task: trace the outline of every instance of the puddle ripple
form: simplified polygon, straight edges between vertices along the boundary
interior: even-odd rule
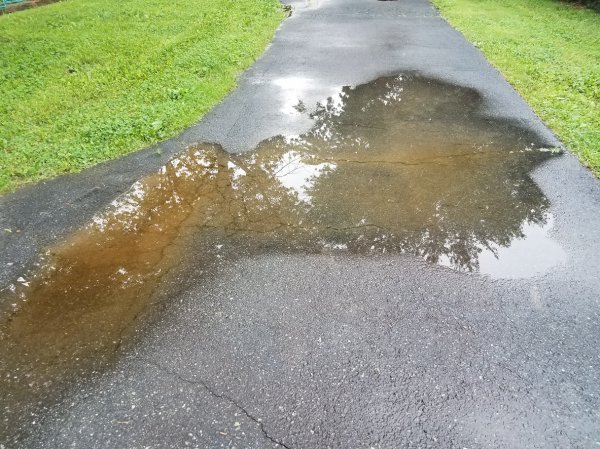
[[[54,401],[73,379],[103,369],[109,362],[131,325],[153,300],[160,281],[183,260],[189,246],[204,247],[204,270],[219,260],[268,252],[346,252],[358,254],[407,253],[463,271],[479,271],[479,260],[497,259],[517,242],[522,249],[528,232],[537,231],[536,247],[523,250],[543,254],[544,269],[562,258],[561,250],[545,236],[549,224],[548,201],[527,174],[538,164],[552,156],[539,137],[513,123],[479,116],[482,100],[475,91],[412,75],[401,77],[386,77],[358,87],[347,87],[309,113],[315,124],[308,133],[292,138],[277,137],[263,142],[252,152],[232,156],[216,145],[197,145],[168,163],[161,171],[142,180],[89,225],[49,251],[44,268],[2,298],[2,305],[10,305],[0,324],[1,344],[2,434],[20,438],[31,413]],[[527,274],[536,274],[535,259],[528,258]],[[512,258],[512,274],[519,273],[518,259]],[[237,250],[221,252],[222,245]]]

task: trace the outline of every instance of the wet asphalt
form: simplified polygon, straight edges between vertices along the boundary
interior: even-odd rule
[[[313,254],[266,252],[257,255],[236,246],[239,257],[226,259],[210,276],[203,272],[203,247],[190,244],[184,262],[162,286],[152,306],[130,326],[134,335],[115,347],[115,363],[89,377],[75,374],[76,387],[64,393],[62,402],[32,410],[30,421],[0,441],[7,448],[143,448],[181,447],[292,448],[529,448],[600,447],[600,351],[599,301],[600,183],[567,152],[541,164],[530,174],[548,200],[554,221],[550,236],[566,254],[564,261],[539,274],[521,279],[498,279],[483,274],[458,272],[408,255],[353,255],[335,251]],[[2,235],[0,285],[6,285],[33,266],[37,254],[84,224],[134,182],[164,165],[171,156],[197,142],[214,142],[231,152],[250,152],[258,143],[275,135],[299,135],[313,124],[307,115],[295,113],[298,100],[310,107],[337,93],[342,86],[363,84],[383,76],[411,73],[472,89],[482,96],[481,114],[492,119],[508,119],[553,146],[559,143],[493,67],[425,1],[310,0],[289,2],[294,13],[286,19],[263,57],[241,77],[238,89],[193,127],[176,138],[154,147],[92,169],[25,188],[0,199],[0,228],[13,231]]]

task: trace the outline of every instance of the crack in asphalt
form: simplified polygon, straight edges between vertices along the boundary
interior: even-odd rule
[[[245,415],[249,419],[255,423],[259,428],[264,437],[275,444],[286,449],[291,449],[291,447],[272,436],[266,430],[263,422],[248,411],[245,407],[241,405],[233,398],[223,393],[218,393],[204,381],[200,379],[196,380],[193,380],[186,378],[179,373],[168,369],[156,362],[145,358],[135,357],[133,358],[137,360],[153,366],[162,372],[176,378],[182,382],[192,385],[200,385],[211,395],[216,398],[227,401],[233,405]]]
[[[446,155],[440,155],[425,159],[417,160],[413,162],[398,160],[362,160],[342,158],[320,158],[316,157],[311,159],[317,162],[343,163],[356,164],[370,164],[393,165],[401,165],[410,166],[434,164],[442,165],[441,161],[450,160],[458,158],[481,157],[506,157],[506,154],[479,151],[475,152],[469,152]]]

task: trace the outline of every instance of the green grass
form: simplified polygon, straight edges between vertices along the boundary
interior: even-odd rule
[[[172,136],[193,123],[218,102],[234,87],[237,75],[255,61],[272,37],[284,14],[278,0],[67,0],[62,2],[0,17],[0,192],[7,192],[22,183],[51,177],[61,173],[78,171],[93,164],[119,156]]]
[[[481,50],[496,68],[500,70],[508,80],[571,151],[600,178],[600,13],[552,0],[432,0],[445,18]]]

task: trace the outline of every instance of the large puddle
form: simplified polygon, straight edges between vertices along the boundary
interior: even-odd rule
[[[260,143],[254,152],[232,155],[211,144],[197,145],[173,160],[159,172],[135,184],[129,192],[87,226],[47,253],[43,268],[29,278],[21,278],[1,300],[5,311],[1,321],[0,378],[3,435],[13,435],[25,425],[26,414],[46,403],[68,384],[69,379],[101,369],[109,362],[134,319],[152,302],[160,281],[182,262],[188,246],[203,247],[205,266],[198,266],[199,272],[231,258],[266,253],[409,254],[465,272],[482,272],[499,277],[522,277],[540,273],[562,260],[562,250],[546,235],[551,225],[549,203],[527,173],[553,155],[537,136],[509,122],[479,116],[482,100],[476,91],[413,75],[381,78],[364,85],[346,88],[311,111],[299,100],[296,113],[310,115],[315,125],[305,134],[295,137],[276,137]]]

